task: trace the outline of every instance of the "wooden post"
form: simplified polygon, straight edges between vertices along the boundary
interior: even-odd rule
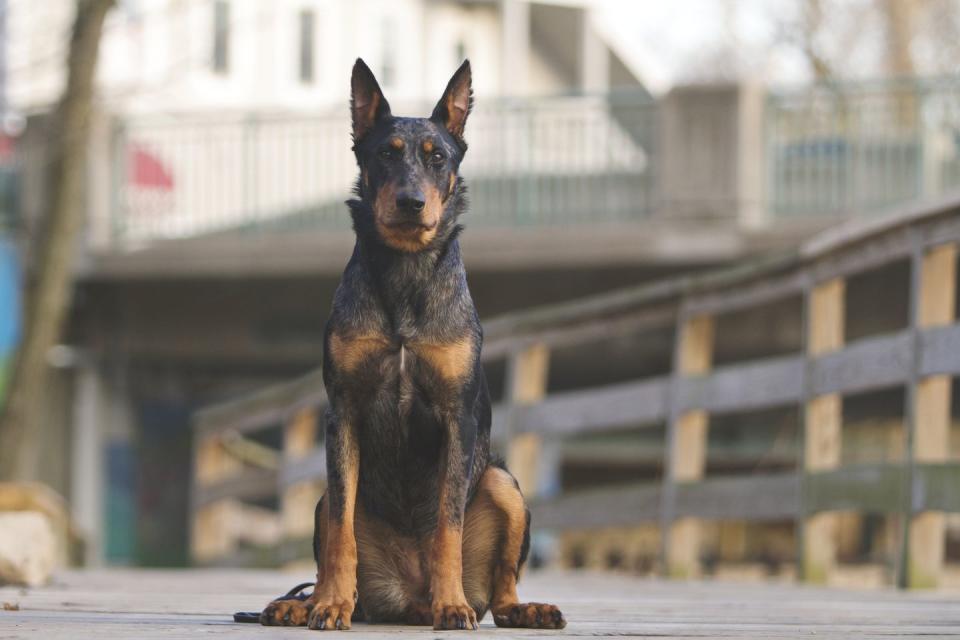
[[[840,465],[842,413],[842,397],[837,393],[808,398],[805,409],[804,454],[804,473],[813,473],[836,469]],[[845,281],[839,277],[814,287],[810,294],[807,328],[807,355],[814,358],[842,348],[844,341],[845,301]],[[806,517],[803,527],[801,576],[806,582],[827,583],[836,564],[837,513],[817,513]]]
[[[729,521],[719,523],[719,532],[718,555],[721,562],[744,562],[747,556],[749,538],[747,521]]]
[[[281,520],[283,535],[286,540],[298,539],[312,536],[314,527],[314,515],[315,507],[324,490],[324,483],[313,479],[309,479],[290,484],[281,488]],[[285,427],[283,443],[283,465],[303,459],[315,451],[318,427],[317,410],[313,407],[299,411]]]
[[[230,554],[235,548],[235,540],[230,528],[230,499],[223,499],[195,508],[191,536],[191,555],[194,562],[204,563]],[[194,462],[194,487],[199,488],[214,485],[239,471],[242,465],[223,448],[220,434],[203,435],[198,439]]]
[[[913,394],[914,408],[912,456],[915,463],[934,463],[946,461],[950,450],[951,394],[951,376],[937,375],[918,380]],[[920,329],[951,324],[955,319],[957,276],[957,244],[939,245],[925,253],[921,261],[916,326]],[[909,523],[906,578],[908,588],[930,588],[938,586],[943,568],[946,536],[945,517],[942,512],[925,511],[913,514]]]
[[[540,401],[546,393],[549,364],[549,351],[546,345],[537,343],[513,354],[509,362],[507,395],[512,406],[522,406]],[[522,492],[528,497],[536,495],[540,489],[542,440],[538,434],[528,433],[511,433],[507,454],[508,467],[517,480]]]
[[[674,432],[670,453],[669,478],[670,483],[691,482],[702,479],[706,464],[708,416],[704,410],[691,410],[679,414],[671,427]],[[702,315],[691,318],[681,324],[678,337],[677,358],[678,374],[683,377],[704,375],[709,372],[712,365],[714,334],[713,316]],[[683,517],[670,522],[669,541],[667,548],[667,571],[669,576],[679,578],[696,577],[700,572],[701,524],[697,518]]]

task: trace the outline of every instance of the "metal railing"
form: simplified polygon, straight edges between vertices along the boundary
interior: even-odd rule
[[[960,80],[959,76],[903,82],[849,83],[768,94],[763,110],[744,109],[740,117],[712,119],[694,108],[688,126],[704,129],[703,144],[730,145],[730,149],[704,149],[703,154],[721,157],[721,166],[740,166],[725,154],[742,154],[745,165],[703,196],[717,198],[728,217],[736,218],[735,193],[764,193],[764,216],[773,221],[799,217],[868,215],[887,207],[938,196],[960,186]],[[233,114],[132,117],[118,124],[113,143],[111,238],[118,247],[226,232],[296,229],[346,230],[350,220],[342,201],[349,197],[356,174],[346,109],[324,115],[282,114]],[[693,138],[667,139],[659,126],[670,103],[638,94],[483,100],[467,125],[470,149],[463,167],[470,191],[469,224],[479,227],[555,226],[629,223],[646,219],[653,212],[669,218],[671,202],[660,179],[662,149],[689,146]],[[735,145],[726,130],[734,121],[746,131]],[[684,166],[696,170],[697,149],[684,149]],[[397,111],[402,113],[427,113],[427,105]],[[740,148],[754,139],[762,153]],[[755,188],[744,188],[744,181],[759,181]]]
[[[115,139],[113,234],[116,243],[131,244],[240,230],[349,229],[349,216],[342,202],[349,197],[357,172],[351,146],[346,109],[326,116],[280,115],[232,115],[132,118],[118,128]],[[653,201],[655,141],[655,105],[643,96],[580,96],[486,103],[471,116],[468,134],[470,149],[462,170],[468,181],[471,225],[488,226],[621,222],[640,219],[649,214]]]
[[[484,362],[507,361],[505,400],[493,408],[493,438],[531,501],[535,527],[571,536],[587,531],[587,545],[598,543],[592,532],[652,526],[664,573],[685,577],[700,573],[705,544],[699,533],[707,522],[793,523],[798,576],[810,582],[827,582],[837,567],[837,511],[898,517],[902,527],[887,567],[903,587],[935,586],[944,568],[945,523],[940,514],[960,512],[960,462],[949,454],[950,382],[960,374],[960,330],[955,305],[960,237],[960,200],[955,199],[819,236],[792,254],[707,275],[679,278],[553,306],[514,313],[485,323]],[[200,563],[244,563],[254,557],[239,552],[249,540],[251,518],[284,523],[271,532],[282,559],[308,555],[314,503],[322,492],[325,466],[318,417],[326,401],[319,370],[299,380],[199,412],[196,418],[193,508],[193,555]],[[558,457],[549,448],[565,438],[629,430],[662,435],[663,476],[660,480],[569,492],[548,479],[560,472]],[[802,426],[793,465],[730,474],[707,474],[712,419],[775,409],[799,411]],[[673,334],[673,364],[661,374],[599,386],[553,391],[548,387],[549,352],[616,342],[631,335],[663,336],[664,330]],[[897,388],[906,390],[905,447],[879,464],[842,464],[843,396]],[[803,315],[801,344],[792,353],[713,366],[713,354],[724,317],[792,300],[804,302],[790,308]],[[909,288],[911,317],[905,329],[845,342],[847,280],[907,261],[913,274]],[[257,465],[235,445],[238,438],[282,427],[284,448],[274,465]],[[276,510],[250,513],[244,502],[272,500]]]
[[[960,186],[960,77],[817,86],[807,90],[770,94],[767,107],[767,162],[769,207],[774,216],[807,216],[860,213],[939,195]]]

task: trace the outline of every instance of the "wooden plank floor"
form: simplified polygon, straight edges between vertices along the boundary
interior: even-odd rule
[[[487,617],[472,638],[560,635],[571,636],[607,635],[679,638],[877,638],[921,636],[928,638],[960,638],[960,596],[956,593],[905,594],[892,591],[843,591],[781,585],[665,582],[599,574],[543,573],[527,575],[521,585],[522,598],[554,602],[562,607],[570,624],[564,631],[498,630]],[[0,611],[0,638],[185,638],[217,636],[236,638],[303,637],[307,630],[233,624],[231,614],[236,610],[257,610],[271,598],[308,575],[255,571],[105,570],[62,573],[50,587],[27,591],[9,587],[0,588],[0,603],[20,604],[20,611]],[[381,638],[397,633],[428,638],[464,635],[468,632],[438,633],[423,627],[398,627],[355,624],[349,638]]]

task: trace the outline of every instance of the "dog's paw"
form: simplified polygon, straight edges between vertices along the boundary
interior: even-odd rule
[[[261,612],[260,619],[261,624],[267,626],[305,626],[313,606],[309,601],[292,600],[277,600],[272,602]]]
[[[566,626],[566,622],[561,611],[554,605],[538,603],[518,603],[497,608],[492,611],[495,624],[500,627],[546,629],[562,629]]]
[[[460,603],[435,603],[432,608],[433,618],[433,628],[436,630],[474,630],[478,629],[478,623],[475,610],[464,601]]]
[[[319,601],[314,605],[308,621],[308,628],[312,630],[346,630],[351,628],[351,620],[355,605],[353,599],[333,598]]]

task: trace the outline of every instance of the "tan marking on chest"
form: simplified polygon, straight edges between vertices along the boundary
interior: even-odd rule
[[[410,345],[411,350],[423,360],[444,379],[450,381],[461,381],[467,377],[473,366],[473,338],[464,338],[455,342],[439,344],[421,343]]]
[[[389,341],[382,335],[374,334],[344,336],[334,333],[330,335],[329,345],[331,357],[336,366],[349,373],[355,371],[364,360],[378,352],[388,349],[390,345]]]

